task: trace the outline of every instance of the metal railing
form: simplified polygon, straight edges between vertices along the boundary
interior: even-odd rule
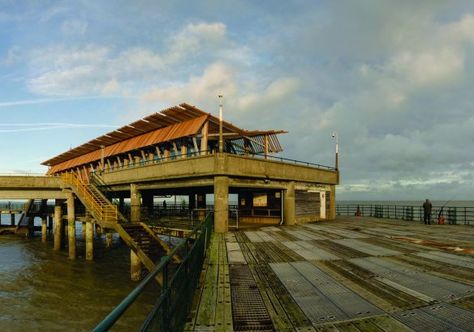
[[[140,167],[157,164],[164,162],[179,160],[184,160],[189,158],[200,157],[208,155],[212,155],[216,153],[215,149],[207,151],[196,151],[184,153],[173,153],[166,157],[162,156],[153,158],[152,160],[148,159],[143,159],[130,161],[126,166],[123,162],[121,166],[116,164],[111,167],[107,165],[103,171],[101,170],[95,171],[99,173],[108,173],[125,169]],[[310,162],[303,161],[270,155],[265,156],[264,154],[245,154],[225,152],[225,153],[238,156],[259,159],[278,161],[284,163],[310,167],[332,171],[336,171],[335,167],[328,166]]]
[[[213,214],[209,213],[204,221],[194,229],[190,236],[172,250],[170,254],[162,257],[160,262],[153,271],[149,273],[131,293],[101,322],[95,327],[93,331],[106,331],[112,327],[115,323],[146,289],[147,285],[155,282],[155,277],[161,274],[163,282],[160,294],[153,308],[145,320],[140,330],[143,331],[182,331],[191,305],[194,293],[201,271],[204,260],[206,250],[209,244],[213,226]],[[182,261],[177,267],[173,265],[172,257],[176,255],[182,256]]]
[[[104,200],[100,193],[90,190],[88,186],[81,182],[81,180],[73,173],[63,173],[61,176],[61,180],[65,183],[73,186],[76,191],[76,194],[83,198],[90,209],[95,218],[98,218],[100,221],[105,222],[116,223],[118,220],[118,213],[117,206],[109,203]]]
[[[247,155],[244,155],[248,157],[253,157],[261,159],[268,159],[282,162],[295,164],[298,165],[307,166],[316,168],[329,170],[333,171],[337,171],[335,167],[323,165],[315,163],[303,161],[281,157],[270,155],[265,156],[264,154],[251,154]]]
[[[359,209],[361,216],[367,216],[379,218],[396,219],[400,219],[410,221],[424,221],[424,216],[423,207],[420,205],[405,205],[383,204],[336,204],[336,215],[342,215],[355,216]],[[455,224],[474,225],[474,207],[440,206],[433,206],[431,217],[431,221],[436,223],[440,215],[444,217],[447,224]]]

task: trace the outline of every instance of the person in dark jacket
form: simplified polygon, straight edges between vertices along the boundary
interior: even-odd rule
[[[426,224],[430,224],[431,222],[431,218],[432,204],[429,199],[425,199],[427,200],[423,203],[424,217],[424,223]]]

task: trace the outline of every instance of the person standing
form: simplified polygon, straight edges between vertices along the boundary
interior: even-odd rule
[[[429,199],[425,199],[427,200],[423,203],[424,217],[424,223],[426,224],[430,224],[431,222],[431,218],[432,204]]]

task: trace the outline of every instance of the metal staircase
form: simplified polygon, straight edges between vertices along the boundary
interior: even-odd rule
[[[18,223],[16,227],[15,233],[24,233],[27,235],[31,235],[33,225],[32,223],[36,215],[40,215],[45,208],[46,210],[46,200],[38,199],[31,199],[26,202],[24,206],[23,212]]]
[[[157,236],[145,223],[129,223],[123,215],[118,210],[117,206],[111,203],[105,196],[92,182],[88,184],[83,183],[74,173],[65,173],[60,176],[65,186],[69,186],[84,205],[89,210],[93,217],[100,226],[114,229],[131,250],[133,250],[145,267],[151,272],[159,262],[162,256],[170,254],[172,250],[168,244]],[[174,257],[175,262],[180,262],[179,258]]]

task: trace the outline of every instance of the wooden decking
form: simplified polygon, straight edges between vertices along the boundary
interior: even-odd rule
[[[474,331],[474,228],[460,225],[426,225],[418,223],[370,218],[341,217],[334,221],[284,227],[267,227],[213,236],[186,331],[411,331]]]

